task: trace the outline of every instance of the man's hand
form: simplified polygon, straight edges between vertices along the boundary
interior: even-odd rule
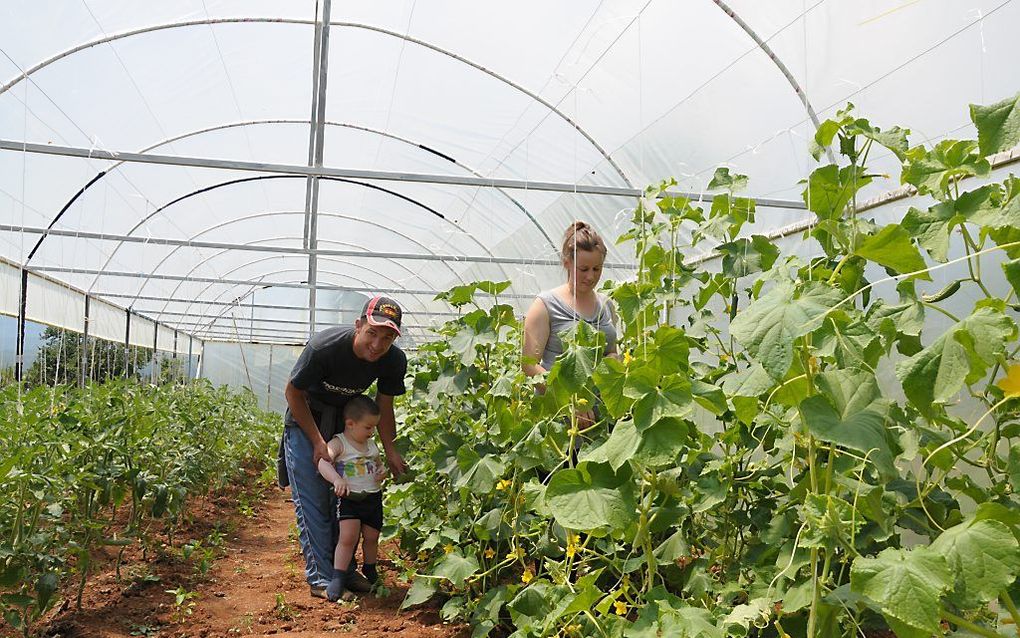
[[[318,468],[319,460],[324,460],[328,463],[332,464],[332,459],[327,445],[320,436],[317,442],[313,443],[313,466]]]
[[[394,477],[398,477],[406,472],[408,468],[407,465],[402,456],[396,449],[386,451],[386,460],[390,471]]]
[[[343,497],[349,493],[349,487],[346,479],[341,477],[334,481],[333,485],[334,491],[337,497]]]
[[[577,412],[576,417],[577,427],[580,429],[584,429],[594,425],[596,418],[594,411],[589,410],[582,412]]]

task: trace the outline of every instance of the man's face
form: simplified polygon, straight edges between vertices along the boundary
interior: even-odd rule
[[[389,349],[398,336],[394,329],[384,326],[373,326],[365,319],[358,319],[355,324],[356,329],[353,344],[354,355],[361,360],[373,362],[378,361]]]

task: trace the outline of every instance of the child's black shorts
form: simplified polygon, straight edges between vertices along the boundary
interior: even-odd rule
[[[353,519],[359,520],[364,524],[381,531],[383,523],[382,491],[377,492],[355,493],[339,498],[337,502],[337,517],[338,521]]]

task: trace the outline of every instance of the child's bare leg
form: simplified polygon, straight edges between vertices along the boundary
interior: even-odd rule
[[[375,583],[378,579],[378,575],[376,567],[378,552],[378,544],[381,531],[368,525],[362,524],[360,529],[362,540],[362,548],[364,559],[362,567],[362,571],[368,581]]]
[[[327,598],[331,601],[337,601],[343,593],[346,584],[347,570],[360,537],[361,525],[360,521],[356,519],[339,520],[339,538],[335,552],[334,561],[334,572],[333,577],[327,589]]]

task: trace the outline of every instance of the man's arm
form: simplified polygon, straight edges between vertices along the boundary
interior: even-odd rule
[[[285,396],[291,415],[313,446],[313,457],[312,462],[314,467],[318,468],[320,459],[324,459],[328,462],[331,458],[326,444],[314,420],[307,402],[307,393],[303,390],[297,388],[288,381],[285,390]]]
[[[395,444],[396,433],[395,418],[393,407],[394,396],[377,393],[376,401],[380,409],[380,418],[378,429],[380,437],[391,473],[395,478],[407,471],[407,466],[401,455],[397,450]]]

